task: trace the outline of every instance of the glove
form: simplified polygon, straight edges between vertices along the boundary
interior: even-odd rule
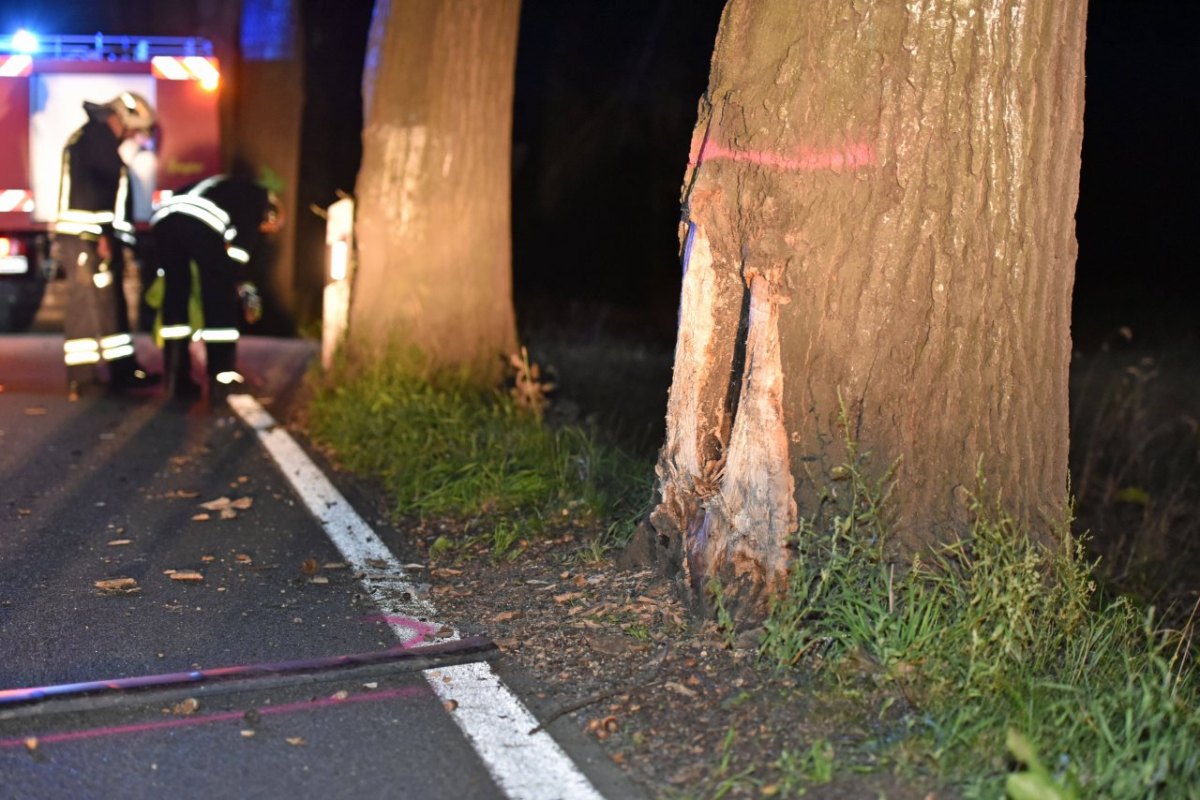
[[[263,311],[261,298],[255,285],[251,282],[242,282],[237,289],[242,305],[243,315],[246,322],[252,325],[256,323],[261,319]]]

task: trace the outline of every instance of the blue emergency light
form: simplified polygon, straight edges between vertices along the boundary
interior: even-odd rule
[[[10,44],[12,51],[29,55],[36,54],[40,49],[40,41],[37,35],[25,29],[21,29],[12,34]]]

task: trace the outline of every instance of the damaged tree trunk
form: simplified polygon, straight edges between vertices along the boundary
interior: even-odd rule
[[[1082,134],[1085,0],[938,0],[806,4],[802,12],[789,0],[730,0],[720,24],[707,93],[701,102],[683,194],[683,289],[667,438],[658,463],[660,499],[648,526],[653,542],[699,593],[716,577],[744,608],[757,610],[786,577],[790,542],[847,459],[846,435],[870,456],[866,466],[877,478],[896,465],[895,550],[902,559],[966,529],[968,498],[980,469],[1005,507],[1039,539],[1053,541],[1067,498],[1069,315],[1076,249],[1074,230]]]
[[[358,249],[349,326],[349,342],[356,351],[377,352],[395,345],[418,348],[436,366],[462,368],[482,380],[497,378],[503,366],[501,355],[514,352],[516,337],[511,285],[510,162],[515,59],[520,0],[376,0],[364,73],[363,157],[356,187],[356,237]]]

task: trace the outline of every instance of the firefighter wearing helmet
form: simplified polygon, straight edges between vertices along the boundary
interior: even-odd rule
[[[137,389],[155,385],[157,376],[149,376],[137,364],[122,283],[125,248],[137,244],[132,218],[132,196],[128,170],[118,150],[123,140],[139,135],[149,135],[155,123],[154,112],[144,98],[131,92],[123,92],[105,104],[83,103],[88,121],[70,137],[63,153],[58,212],[54,226],[56,245],[68,282],[64,351],[71,400],[99,380],[98,367],[106,364],[110,388],[117,390]]]
[[[159,309],[155,335],[163,349],[165,388],[169,398],[186,400],[199,397],[203,389],[191,379],[190,341],[205,343],[208,401],[211,408],[221,405],[230,390],[245,381],[237,368],[236,347],[243,324],[254,324],[262,316],[261,300],[255,287],[248,279],[247,266],[266,234],[276,233],[283,226],[282,211],[274,193],[248,177],[216,175],[179,191],[161,203],[151,219],[159,277],[147,297],[147,303]]]

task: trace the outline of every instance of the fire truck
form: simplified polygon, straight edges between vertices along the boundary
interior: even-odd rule
[[[53,225],[58,208],[63,148],[71,135],[87,121],[83,101],[104,104],[124,91],[143,95],[155,110],[158,123],[154,137],[124,142],[121,153],[129,169],[134,206],[134,220],[144,232],[155,204],[183,186],[220,171],[218,96],[220,72],[209,41],[200,38],[91,35],[38,36],[21,30],[11,35],[0,35],[0,333],[24,330],[34,319],[49,281],[62,274],[53,257]]]

